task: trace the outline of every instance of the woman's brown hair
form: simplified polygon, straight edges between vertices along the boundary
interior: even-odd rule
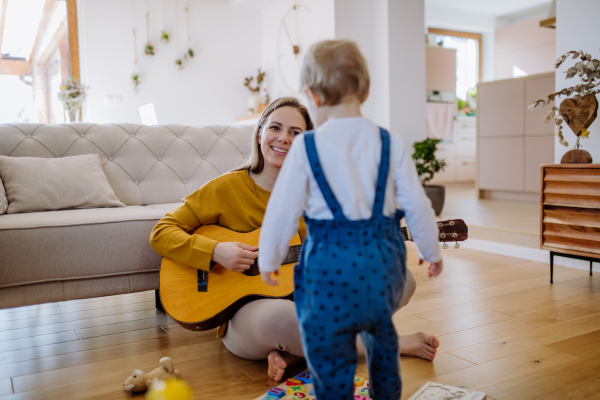
[[[303,117],[306,123],[307,130],[313,129],[313,125],[310,119],[307,108],[299,102],[296,98],[290,97],[283,97],[274,101],[264,110],[254,131],[252,149],[250,158],[247,164],[240,169],[245,169],[255,174],[258,174],[262,172],[264,168],[264,157],[261,150],[261,146],[258,142],[258,139],[261,134],[269,116],[277,109],[283,107],[291,107],[296,109]]]

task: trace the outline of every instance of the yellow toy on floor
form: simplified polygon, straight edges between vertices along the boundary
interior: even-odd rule
[[[159,360],[161,367],[159,367],[147,374],[140,370],[134,370],[131,376],[127,378],[123,385],[125,391],[136,392],[145,391],[152,383],[156,379],[163,379],[173,377],[180,378],[181,376],[180,370],[175,370],[173,362],[169,357],[164,357]]]
[[[189,386],[182,380],[174,378],[168,378],[164,380],[155,380],[150,387],[146,395],[146,400],[192,400],[193,398],[192,392]]]

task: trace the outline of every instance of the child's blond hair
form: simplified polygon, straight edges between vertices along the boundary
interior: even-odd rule
[[[301,72],[301,84],[303,88],[308,88],[320,97],[323,105],[336,105],[342,103],[347,96],[355,94],[362,103],[366,100],[369,92],[370,78],[366,61],[355,43],[348,40],[328,40],[319,42],[311,46],[304,59]]]

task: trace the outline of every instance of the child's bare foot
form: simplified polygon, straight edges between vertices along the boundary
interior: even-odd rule
[[[285,373],[285,369],[289,366],[293,365],[300,361],[302,358],[293,355],[289,353],[283,352],[283,355],[277,351],[272,351],[268,356],[268,376],[276,381],[280,381]]]
[[[427,360],[434,360],[439,344],[439,340],[435,336],[427,334],[423,332],[419,332],[411,335],[400,336],[400,351],[401,355],[420,357]]]

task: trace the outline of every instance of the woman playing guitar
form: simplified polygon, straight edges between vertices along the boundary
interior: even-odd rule
[[[216,224],[237,232],[249,232],[260,228],[270,194],[286,155],[295,137],[313,127],[307,111],[295,98],[281,98],[270,104],[263,113],[253,135],[252,156],[247,166],[214,179],[183,199],[183,204],[170,212],[155,226],[150,238],[150,244],[157,253],[186,265],[209,272],[215,262],[234,272],[242,272],[250,268],[257,257],[257,248],[238,242],[218,242],[202,235],[188,233],[202,225]],[[278,381],[282,378],[286,367],[301,360],[303,354],[295,308],[292,301],[284,299],[260,299],[248,303],[237,311],[231,321],[218,329],[218,335],[228,349],[239,357],[256,360],[268,358],[268,375]],[[401,354],[433,360],[439,340],[434,336],[420,332],[412,335],[400,336]],[[407,268],[406,285],[401,307],[407,304],[417,287],[413,274]],[[300,221],[300,235],[305,236],[305,224]]]

